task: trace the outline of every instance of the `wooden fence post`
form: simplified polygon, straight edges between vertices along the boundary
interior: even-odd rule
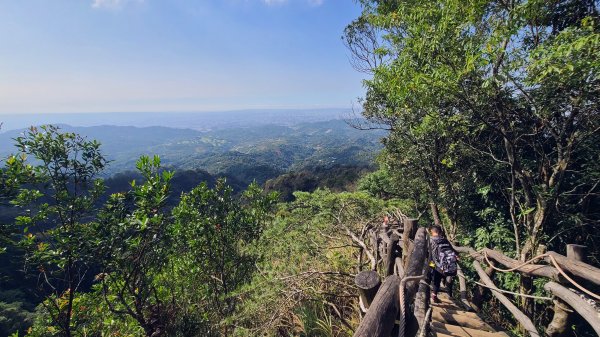
[[[426,313],[430,306],[430,294],[431,272],[431,268],[429,264],[428,254],[426,254],[424,260],[421,274],[426,276],[418,283],[418,290],[415,298],[414,313],[415,318],[417,324],[409,331],[423,331],[423,333],[427,333],[426,326],[428,322],[424,322],[426,317]]]
[[[395,275],[391,275],[386,278],[380,288],[372,302],[370,307],[362,321],[353,336],[356,337],[389,337],[394,327],[395,321],[399,311],[399,303],[398,299],[399,293],[400,278]]]
[[[569,304],[573,308],[577,308],[577,313],[581,315],[590,325],[600,337],[600,315],[589,303],[578,295],[567,288],[555,282],[549,282],[545,284],[544,289],[553,293],[557,297],[561,298],[565,302]]]
[[[409,257],[409,258],[405,273],[406,277],[417,276],[422,276],[424,262],[427,256],[428,249],[427,244],[427,232],[426,228],[420,227],[417,231],[414,242],[414,248]],[[406,287],[405,297],[410,300],[414,300],[417,290],[419,282],[410,282]]]
[[[399,248],[398,244],[399,240],[398,234],[393,233],[390,238],[390,242],[387,247],[385,264],[386,268],[386,276],[394,274],[394,268],[396,257],[399,256]]]
[[[359,295],[362,302],[366,309],[368,309],[372,302],[381,284],[380,276],[374,271],[361,271],[355,278],[355,284],[359,291]]]
[[[417,219],[408,219],[408,218],[404,220],[404,227],[402,239],[403,239],[402,248],[402,253],[404,265],[407,266],[407,260],[410,253],[410,240],[414,240],[418,227],[418,223]]]
[[[556,297],[554,307],[554,315],[546,330],[547,337],[559,337],[568,335],[568,332],[573,311],[566,302]],[[567,258],[584,262],[586,255],[586,247],[584,246],[572,244],[567,244]]]
[[[587,247],[582,245],[572,244],[567,244],[567,258],[568,258],[583,262],[586,262],[587,258]]]

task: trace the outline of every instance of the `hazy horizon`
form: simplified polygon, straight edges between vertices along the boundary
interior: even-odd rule
[[[322,121],[347,118],[352,114],[352,110],[348,108],[329,108],[325,109],[243,109],[237,110],[186,112],[114,112],[92,113],[55,113],[33,114],[0,114],[0,121],[2,125],[0,133],[26,128],[33,125],[52,124],[62,124],[79,127],[99,126],[105,125],[143,127],[160,126],[175,128],[199,130],[209,130],[223,128],[274,124],[279,125],[288,125],[306,122]]]

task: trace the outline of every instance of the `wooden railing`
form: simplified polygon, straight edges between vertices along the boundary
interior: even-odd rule
[[[373,270],[363,271],[356,276],[355,282],[359,292],[361,311],[365,314],[354,334],[355,337],[398,337],[425,335],[429,326],[430,311],[429,294],[430,270],[428,252],[428,234],[426,229],[418,226],[417,220],[404,218],[392,225],[387,224],[371,229],[370,244],[371,254],[374,258]],[[590,298],[599,297],[594,291],[600,286],[600,269],[586,263],[583,259],[583,247],[569,244],[566,257],[555,252],[547,252],[536,260],[525,263],[511,258],[496,250],[488,249],[477,251],[469,247],[455,247],[456,251],[473,258],[473,267],[479,277],[476,293],[488,291],[501,302],[520,324],[523,330],[531,336],[540,336],[539,331],[530,318],[525,315],[502,290],[497,288],[493,280],[495,272],[514,272],[533,277],[542,277],[549,280],[543,288],[553,295],[554,318],[546,330],[546,334],[552,336],[557,335],[569,320],[569,316],[579,315],[589,323],[600,337],[600,313],[591,303]],[[467,280],[460,269],[458,274],[461,302],[464,309],[469,311],[482,306],[475,301],[468,299]],[[572,291],[579,288],[584,289],[578,292]],[[524,296],[514,293],[509,296]],[[508,269],[502,269],[497,266],[503,266]],[[384,277],[382,283],[380,276]],[[584,288],[580,283],[589,288]]]

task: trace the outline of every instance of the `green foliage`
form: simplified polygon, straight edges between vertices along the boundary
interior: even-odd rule
[[[297,191],[308,192],[312,192],[319,188],[327,188],[334,191],[350,191],[354,189],[354,185],[361,175],[370,170],[368,167],[346,166],[342,166],[324,167],[320,166],[297,172],[290,172],[273,179],[268,180],[265,184],[265,190],[270,191],[277,191],[280,195],[282,201],[294,201],[293,193]]]
[[[104,300],[99,291],[88,293],[77,293],[73,302],[72,320],[77,327],[72,333],[73,336],[81,337],[88,336],[114,336],[137,337],[144,336],[144,331],[140,327],[138,323],[130,317],[117,315],[110,311],[108,307],[101,305]],[[27,336],[36,337],[40,337],[61,336],[60,327],[56,326],[52,319],[53,313],[49,312],[53,307],[51,301],[57,302],[57,299],[48,299],[37,308],[37,313],[36,318],[33,324],[27,331]]]
[[[39,129],[33,127],[23,136],[16,138],[16,146],[21,154],[7,158],[5,171],[16,177],[13,182],[22,184],[11,203],[26,210],[14,220],[16,224],[23,227],[24,234],[19,244],[27,251],[27,265],[32,266],[39,271],[39,280],[38,289],[42,289],[42,295],[50,295],[47,300],[51,321],[62,334],[70,336],[77,323],[71,320],[75,294],[88,267],[87,263],[91,255],[87,239],[89,235],[89,226],[82,221],[94,212],[94,203],[103,191],[102,181],[96,178],[107,162],[99,149],[99,143],[87,140],[75,134],[62,132],[55,126],[44,126]],[[29,155],[33,161],[29,162]]]
[[[131,181],[131,191],[128,195],[120,194],[113,194],[98,217],[99,221],[95,224],[96,250],[98,261],[103,267],[103,272],[95,277],[102,283],[98,290],[110,310],[115,314],[127,316],[137,321],[147,335],[162,334],[173,319],[172,304],[162,302],[173,291],[160,282],[172,254],[171,243],[168,236],[170,221],[164,209],[173,172],[161,170],[159,157],[150,158],[142,155],[137,164],[137,168],[144,180],[140,183]],[[133,202],[133,209],[129,210],[126,202],[129,197]]]
[[[173,281],[186,297],[185,302],[205,315],[206,323],[210,328],[206,331],[212,335],[219,331],[225,334],[231,329],[227,324],[220,327],[222,318],[230,316],[235,310],[240,300],[232,293],[249,281],[255,270],[255,256],[248,250],[262,234],[270,211],[277,197],[275,194],[264,195],[255,183],[244,192],[241,200],[235,200],[231,187],[227,186],[225,180],[218,180],[214,189],[210,189],[203,183],[182,196],[181,203],[172,211],[175,221],[172,231],[177,258],[173,265],[175,276]]]
[[[8,302],[0,301],[0,334],[3,336],[8,336],[14,332],[24,332],[33,322],[36,315],[26,308],[27,304],[20,302]]]
[[[351,334],[346,324],[356,324],[358,319],[355,309],[353,274],[370,264],[363,260],[363,265],[357,265],[357,249],[353,245],[348,233],[353,233],[360,238],[362,227],[368,220],[380,215],[389,206],[381,200],[374,198],[365,193],[335,193],[325,190],[318,190],[313,193],[295,192],[295,201],[281,205],[274,223],[266,229],[255,250],[260,257],[257,273],[253,276],[252,281],[238,292],[243,301],[239,311],[232,319],[245,329],[237,332],[240,336],[257,335],[275,336],[280,334],[310,336],[347,336]]]
[[[382,195],[386,191],[401,191],[416,201],[419,209],[439,210],[448,223],[446,228],[451,237],[460,233],[477,247],[496,247],[525,261],[534,255],[539,244],[550,238],[549,250],[559,241],[570,240],[591,246],[596,244],[598,236],[587,231],[583,225],[597,226],[600,215],[589,207],[597,204],[598,187],[597,180],[599,148],[590,142],[598,140],[600,121],[599,15],[597,3],[589,0],[564,0],[553,2],[532,0],[502,1],[489,0],[473,1],[443,0],[429,2],[360,0],[364,12],[346,30],[346,40],[355,56],[373,76],[365,80],[366,95],[362,103],[364,116],[374,123],[385,125],[391,131],[384,141],[385,149],[380,158],[382,172],[364,181],[365,188]],[[522,300],[521,304],[525,312],[534,316],[532,301]],[[521,291],[536,291],[527,280],[520,280]],[[370,61],[383,54],[387,59],[374,66]],[[513,282],[506,279],[506,285],[515,286]]]

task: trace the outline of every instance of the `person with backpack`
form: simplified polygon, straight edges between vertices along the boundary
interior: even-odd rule
[[[448,295],[452,297],[452,290],[453,276],[456,276],[458,267],[457,264],[458,257],[450,242],[444,237],[442,229],[440,226],[435,225],[430,228],[429,252],[431,261],[430,265],[432,268],[432,288],[431,299],[432,303],[440,303],[438,296],[441,280],[444,279]]]

